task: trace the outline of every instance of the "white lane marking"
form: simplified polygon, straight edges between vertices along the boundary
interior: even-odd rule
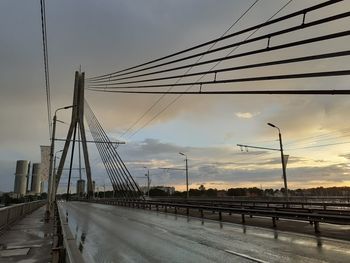
[[[229,250],[226,250],[224,251],[234,255],[244,258],[248,259],[255,262],[262,263],[269,263],[269,262],[255,258],[245,254],[243,254]]]

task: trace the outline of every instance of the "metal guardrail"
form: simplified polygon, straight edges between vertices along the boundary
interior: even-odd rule
[[[85,262],[79,249],[76,243],[76,240],[69,227],[68,222],[68,215],[64,213],[62,206],[55,204],[55,235],[53,247],[53,258],[52,263],[60,262],[73,263],[81,263]]]
[[[190,200],[197,200],[202,201],[206,200],[229,201],[260,201],[267,202],[265,201],[278,202],[286,202],[285,197],[263,196],[249,196],[251,197],[243,196],[233,196],[215,197],[211,197],[191,196]],[[314,202],[330,203],[334,202],[339,203],[339,202],[344,203],[350,203],[350,194],[346,196],[290,196],[288,201],[295,202],[301,202],[305,203]],[[184,200],[184,197],[176,196],[155,196],[151,199],[174,200]]]
[[[330,203],[324,202],[293,202],[271,201],[266,201],[244,200],[240,201],[232,200],[225,200],[209,199],[205,200],[188,199],[190,200],[182,199],[173,200],[165,199],[154,199],[149,201],[175,203],[192,204],[211,205],[215,206],[236,207],[262,208],[290,209],[306,210],[321,211],[333,214],[350,214],[350,203],[344,203],[334,202]]]
[[[26,215],[32,212],[42,206],[46,203],[46,200],[37,200],[39,201],[35,201],[26,203],[16,204],[9,206],[0,208],[0,233],[2,232],[18,220],[22,218]]]
[[[350,224],[350,215],[338,215],[328,214],[323,212],[310,210],[304,211],[289,211],[279,210],[275,208],[266,208],[262,209],[242,207],[231,207],[196,204],[191,204],[171,202],[144,201],[134,200],[130,201],[122,200],[88,200],[91,202],[132,207],[150,209],[154,208],[158,211],[160,207],[167,213],[169,209],[173,209],[174,214],[178,213],[178,209],[184,209],[187,215],[189,215],[190,210],[195,210],[199,211],[202,218],[204,217],[204,211],[217,212],[221,222],[223,213],[232,214],[239,214],[242,218],[242,223],[245,223],[245,216],[254,216],[271,218],[272,220],[273,227],[277,227],[277,220],[281,218],[289,220],[304,221],[311,222],[314,226],[315,233],[319,233],[319,223],[344,224]]]
[[[155,198],[150,198],[149,202],[153,201],[156,202],[169,203],[202,205],[213,206],[236,207],[255,208],[259,209],[264,208],[270,208],[280,210],[292,210],[305,211],[322,212],[332,214],[350,214],[350,203],[336,202],[298,202],[292,201],[288,202],[282,201],[273,201],[251,200],[239,200],[207,199],[191,199]],[[124,199],[112,198],[105,199],[111,201],[124,201]],[[103,198],[98,200],[104,200]]]

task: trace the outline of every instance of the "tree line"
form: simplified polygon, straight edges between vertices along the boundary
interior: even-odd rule
[[[284,196],[285,192],[285,188],[277,189],[263,189],[255,187],[239,188],[230,188],[226,190],[219,190],[215,188],[210,188],[206,189],[203,184],[197,189],[190,189],[188,194],[192,197],[221,197],[230,196],[253,197],[279,197]],[[288,190],[289,195],[298,197],[309,196],[350,196],[350,187],[317,187],[315,188],[298,189],[292,190]],[[150,196],[171,196],[160,189],[154,188],[150,190]],[[186,197],[186,191],[176,191],[172,196]]]

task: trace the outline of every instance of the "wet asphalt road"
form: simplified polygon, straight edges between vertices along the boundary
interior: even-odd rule
[[[64,213],[68,212],[69,225],[77,240],[77,244],[82,243],[83,247],[83,255],[87,262],[202,262],[319,262],[350,262],[350,242],[333,240],[319,237],[296,234],[254,227],[212,221],[170,214],[166,214],[153,211],[80,202],[58,203]],[[86,236],[85,241],[81,240],[82,232]]]

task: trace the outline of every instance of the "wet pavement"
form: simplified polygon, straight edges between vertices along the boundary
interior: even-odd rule
[[[20,263],[28,263],[51,262],[52,232],[52,224],[44,222],[45,207],[41,207],[17,222],[13,225],[0,236],[0,263],[9,263],[13,262]]]
[[[310,222],[303,221],[299,221],[281,218],[276,221],[276,228],[273,226],[271,218],[260,217],[256,216],[251,217],[247,215],[245,218],[245,225],[257,227],[268,228],[272,230],[277,229],[281,231],[288,232],[304,234],[315,236],[315,232],[314,227]],[[324,223],[320,223],[319,226],[321,236],[324,237],[343,240],[350,241],[350,224],[344,225],[340,225]],[[242,224],[242,218],[240,214],[234,214],[230,215],[227,213],[222,213],[222,221],[232,223],[238,224]],[[213,213],[210,211],[203,211],[204,218],[219,221],[219,216],[217,212]],[[201,218],[201,213],[197,210],[190,209],[189,214],[191,216]],[[186,209],[177,209],[177,214],[186,215]],[[167,211],[169,213],[174,213],[174,210],[168,208]],[[164,212],[164,208],[159,208],[159,210]]]
[[[308,235],[297,234],[275,230],[229,223],[224,223],[184,216],[151,211],[89,203],[78,202],[58,203],[64,213],[68,212],[69,225],[83,254],[84,259],[88,262],[309,262],[350,262],[350,242]]]

